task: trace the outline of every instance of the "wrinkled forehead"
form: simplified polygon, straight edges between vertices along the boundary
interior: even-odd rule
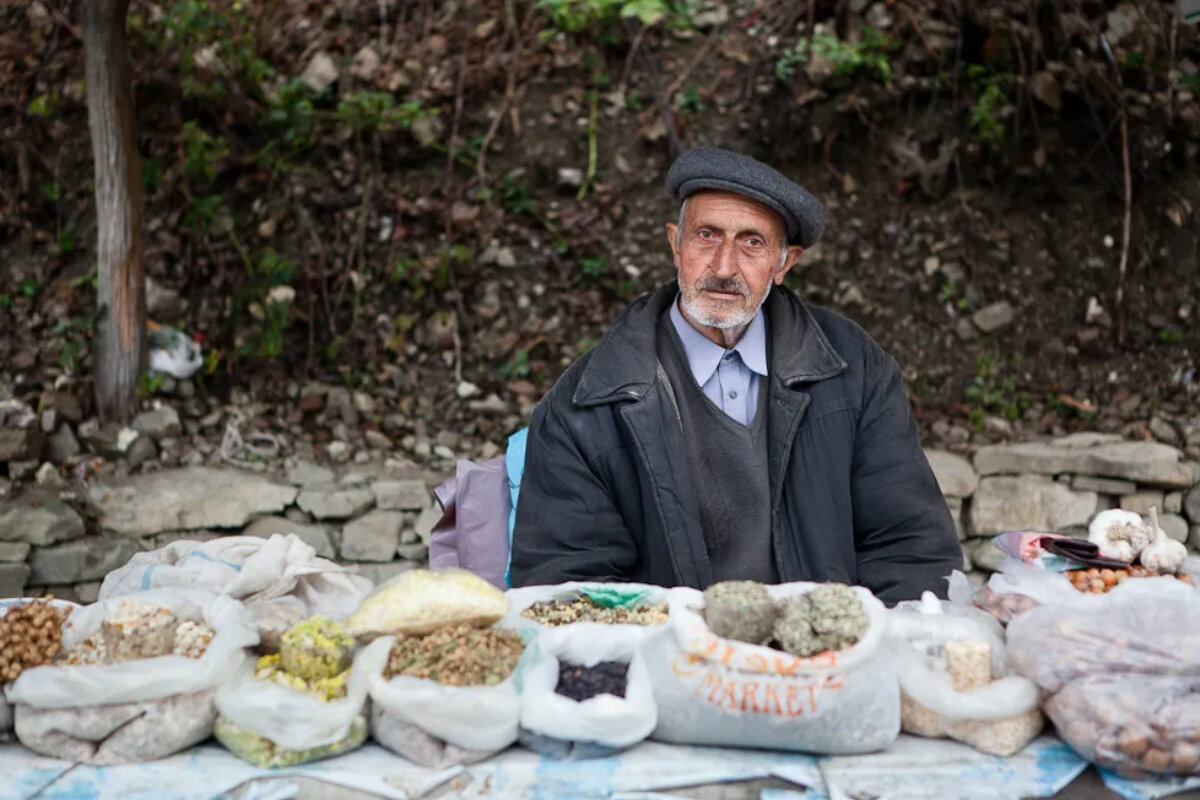
[[[712,191],[701,191],[687,198],[681,205],[681,220],[689,228],[705,225],[712,226],[731,231],[752,230],[775,239],[783,239],[786,234],[786,227],[781,215],[766,205],[752,198],[730,192]]]

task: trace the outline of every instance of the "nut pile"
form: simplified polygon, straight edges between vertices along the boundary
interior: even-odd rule
[[[561,664],[555,692],[576,701],[583,701],[602,694],[610,694],[620,698],[625,698],[627,678],[629,663],[617,661],[602,661],[590,667]]]
[[[1193,579],[1187,574],[1163,575],[1141,566],[1132,566],[1125,569],[1104,569],[1092,568],[1069,571],[1066,575],[1074,587],[1081,592],[1097,594],[1108,592],[1115,586],[1130,578],[1169,577],[1191,584]]]
[[[124,600],[107,614],[99,630],[59,656],[55,664],[70,666],[103,665],[170,655],[175,655],[197,659],[202,657],[216,634],[207,624],[191,620],[178,621],[170,609]]]
[[[571,600],[559,600],[538,602],[521,612],[522,616],[536,621],[544,625],[554,627],[580,622],[591,622],[607,624],[657,625],[666,623],[668,619],[667,604],[635,606],[631,608],[602,606],[590,597],[585,595]]]
[[[14,681],[24,670],[49,663],[60,652],[63,621],[68,614],[49,604],[48,599],[10,607],[5,615],[0,618],[0,682]]]
[[[440,628],[431,634],[401,638],[393,644],[383,675],[387,679],[401,675],[433,680],[444,685],[455,686],[476,686],[497,684],[508,678],[516,667],[524,648],[521,637],[512,631],[489,628],[481,629],[465,625]]]

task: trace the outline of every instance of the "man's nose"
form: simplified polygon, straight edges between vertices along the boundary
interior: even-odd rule
[[[710,265],[711,273],[720,278],[729,278],[737,274],[736,254],[734,249],[733,242],[725,241],[717,250]]]

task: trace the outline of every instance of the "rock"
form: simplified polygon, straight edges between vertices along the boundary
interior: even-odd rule
[[[65,485],[63,479],[57,468],[52,463],[46,462],[41,465],[38,469],[35,476],[35,481],[38,486],[49,489],[56,489],[61,488]]]
[[[1151,507],[1157,508],[1160,512],[1164,511],[1163,506],[1164,492],[1154,490],[1144,490],[1120,497],[1120,508],[1143,515],[1148,515]]]
[[[353,402],[350,391],[342,387],[329,389],[325,401],[326,410],[330,416],[337,415],[348,427],[358,427],[360,420],[359,413]]]
[[[1196,524],[1200,524],[1200,485],[1196,485],[1186,494],[1183,505],[1184,513],[1191,522]]]
[[[944,496],[958,498],[971,497],[980,480],[971,465],[965,458],[946,451],[938,450],[926,450],[925,455],[937,479],[941,491]]]
[[[325,400],[323,396],[318,394],[310,394],[301,396],[297,402],[297,407],[304,413],[314,413],[321,410],[324,406]]]
[[[180,319],[186,310],[186,301],[179,293],[161,284],[150,276],[146,276],[146,308],[148,316],[159,322],[173,324]]]
[[[1189,548],[1194,552],[1200,551],[1200,525],[1192,525],[1190,528],[1188,543]]]
[[[102,581],[97,580],[88,582],[79,583],[74,586],[75,590],[77,601],[83,604],[90,604],[94,603],[98,600],[98,596]]]
[[[421,115],[414,120],[410,128],[410,132],[416,141],[423,147],[430,147],[439,142],[445,133],[445,124],[440,117],[432,115]]]
[[[962,571],[965,573],[970,572],[973,568],[970,556],[970,548],[965,545],[960,547],[963,557]]]
[[[339,463],[343,463],[349,459],[350,455],[350,446],[346,441],[336,440],[329,443],[326,449],[330,458]]]
[[[82,423],[78,429],[79,437],[87,451],[111,460],[122,458],[123,450],[118,447],[118,435],[121,428],[115,425],[109,425],[101,426],[97,419],[89,419]]]
[[[30,571],[29,566],[23,563],[0,563],[0,598],[24,597],[24,591]]]
[[[1161,416],[1153,416],[1148,424],[1149,430],[1158,441],[1171,445],[1177,445],[1182,443],[1178,432],[1173,425]]]
[[[346,519],[359,515],[371,507],[374,501],[374,496],[369,490],[362,488],[344,488],[331,485],[304,488],[296,499],[297,505],[303,510],[319,520],[328,519]]]
[[[1074,525],[1086,525],[1096,511],[1098,496],[1093,492],[1077,492],[1051,479],[1035,475],[1021,475],[1013,477],[986,477],[982,479],[972,499],[970,512],[971,534],[976,537],[991,536],[1008,530],[1051,532]]]
[[[484,442],[479,451],[479,457],[485,461],[494,458],[503,452],[500,448],[500,446],[494,442]]]
[[[57,411],[50,409],[41,413],[40,420],[40,428],[43,434],[50,434],[56,429],[59,420]]]
[[[1192,485],[1192,465],[1181,460],[1182,453],[1174,447],[1156,442],[1124,441],[1108,435],[1071,436],[1047,442],[1030,442],[982,447],[975,453],[974,466],[979,475],[1035,473],[1052,475],[1066,473],[1122,479],[1164,488],[1182,488]]]
[[[428,560],[428,553],[429,549],[427,544],[420,542],[409,544],[401,544],[397,547],[396,552],[398,556],[406,560],[424,562]]]
[[[300,80],[316,94],[321,94],[331,87],[333,83],[337,81],[339,73],[333,58],[327,53],[322,51],[315,54],[301,75]]]
[[[193,466],[179,469],[161,471],[125,479],[98,480],[89,487],[89,499],[97,511],[102,528],[122,535],[143,536],[169,531],[209,528],[241,528],[254,516],[282,511],[296,498],[297,489],[247,471],[203,466]]]
[[[510,410],[510,405],[506,402],[495,393],[492,393],[482,400],[473,400],[468,403],[468,409],[474,413],[501,414],[507,414]]]
[[[226,535],[212,531],[204,530],[196,530],[192,531],[174,531],[150,537],[154,549],[160,549],[177,541],[205,542],[220,538]]]
[[[91,537],[67,543],[44,548],[34,548],[29,560],[30,572],[29,582],[36,585],[68,584],[86,580],[99,580],[115,569],[125,564],[138,550],[134,541],[128,538],[100,539]]]
[[[1163,504],[1160,509],[1163,512],[1171,514],[1182,514],[1183,508],[1183,492],[1171,492],[1164,495]]]
[[[290,462],[285,471],[286,479],[291,484],[303,487],[307,487],[334,482],[335,474],[332,470],[309,461]]]
[[[417,562],[407,561],[392,561],[387,563],[360,563],[351,565],[357,568],[358,572],[371,580],[377,585],[381,584],[393,577],[409,570],[423,566]]]
[[[126,451],[125,459],[129,467],[133,469],[143,464],[157,459],[159,455],[158,447],[150,436],[138,435]]]
[[[85,534],[84,521],[76,511],[51,494],[40,492],[30,492],[0,505],[0,541],[23,542],[38,546],[44,546],[81,537]]]
[[[1159,514],[1158,519],[1159,527],[1166,533],[1168,537],[1176,541],[1183,542],[1187,542],[1189,530],[1188,522],[1181,516],[1174,514]]]
[[[419,480],[379,480],[372,484],[371,488],[377,508],[387,510],[420,511],[431,505],[431,499],[429,490],[424,482]]]
[[[294,534],[315,550],[317,556],[332,559],[336,557],[329,531],[324,526],[301,524],[285,518],[276,516],[259,517],[249,524],[243,532],[243,535],[267,538],[275,534]]]
[[[477,218],[480,212],[480,207],[476,205],[460,200],[457,200],[452,203],[450,211],[451,222],[455,225],[460,226],[465,226],[473,224]]]
[[[435,438],[435,444],[444,446],[452,450],[460,446],[462,439],[460,434],[451,430],[443,430],[438,432]]]
[[[582,169],[571,167],[560,167],[557,172],[557,179],[559,187],[564,188],[577,188],[582,185],[584,176]]]
[[[158,408],[140,413],[132,420],[131,427],[137,432],[158,440],[169,437],[177,437],[183,432],[178,413],[173,407],[164,404]]]
[[[1134,482],[1102,478],[1091,476],[1077,475],[1072,477],[1070,485],[1074,489],[1080,491],[1094,491],[1100,494],[1120,496],[1135,493],[1138,487]]]
[[[31,545],[25,542],[0,542],[0,562],[24,562],[26,559],[31,549]],[[6,595],[0,595],[1,598]]]
[[[721,26],[728,21],[730,14],[728,5],[723,2],[715,2],[711,0],[706,0],[688,6],[688,14],[694,27],[698,29],[704,29]]]
[[[993,572],[999,570],[1002,564],[1007,557],[994,543],[991,539],[983,539],[970,542],[965,546],[969,555],[974,568]]]
[[[516,267],[517,261],[512,249],[508,247],[501,247],[496,249],[494,262],[498,267],[510,269]]]
[[[1006,301],[1000,301],[981,308],[972,315],[972,321],[983,333],[992,333],[1006,327],[1013,321],[1015,312],[1011,305]]]
[[[65,391],[44,391],[39,399],[39,407],[42,411],[54,409],[64,419],[73,424],[79,424],[83,419],[83,413],[80,401],[75,394]]]
[[[36,459],[40,458],[43,442],[43,434],[37,427],[21,428],[13,428],[0,428],[0,462],[16,460]]]
[[[376,401],[370,394],[361,391],[352,392],[352,402],[356,410],[362,414],[369,415],[374,414],[376,407]]]
[[[365,441],[370,448],[387,450],[392,449],[394,445],[389,437],[381,431],[373,429],[369,429],[364,434]]]
[[[404,516],[400,511],[374,510],[361,517],[347,523],[342,530],[340,554],[343,559],[358,561],[391,561],[395,555],[399,542]]]
[[[431,506],[422,511],[414,524],[414,530],[420,541],[428,544],[432,531],[441,518],[442,514],[441,510],[435,506]]]
[[[34,477],[39,464],[38,459],[30,459],[28,460],[16,460],[8,462],[8,470],[10,478],[16,481],[20,482],[28,480]]]
[[[361,48],[354,56],[348,71],[353,75],[365,80],[371,79],[379,68],[381,61],[380,57],[373,48],[368,45]]]
[[[947,497],[946,502],[952,518],[954,522],[957,535],[959,541],[963,541],[967,538],[965,529],[962,523],[962,515],[963,499],[955,497]]]
[[[482,392],[478,386],[467,381],[461,381],[456,388],[456,393],[459,398],[465,399],[476,396]]]
[[[445,460],[455,460],[455,454],[452,449],[445,445],[437,445],[433,450],[433,454]]]

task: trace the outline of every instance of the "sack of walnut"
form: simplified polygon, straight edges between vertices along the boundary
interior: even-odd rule
[[[1082,608],[1039,607],[1017,617],[1008,628],[1009,661],[1016,671],[1035,682],[1047,697],[1042,706],[1064,740],[1087,759],[1129,777],[1200,774],[1200,625],[1200,595],[1189,585],[1173,580],[1127,581]]]
[[[77,604],[49,598],[11,598],[0,601],[0,687],[13,681],[27,670],[50,663],[61,652],[63,623]],[[8,741],[13,727],[13,710],[0,691],[0,741]]]
[[[240,602],[194,589],[151,590],[128,597],[111,599],[75,610],[62,630],[63,657],[52,664],[27,670],[5,690],[7,699],[15,705],[15,731],[22,744],[40,754],[90,764],[104,765],[148,761],[185,749],[211,735],[215,714],[213,698],[217,686],[231,677],[246,660],[246,649],[259,641]],[[172,639],[172,649],[161,655],[157,622],[158,618],[169,619],[181,635]],[[140,614],[152,617],[148,639],[131,627],[119,638],[112,632]],[[212,637],[192,643],[185,632],[203,625]],[[147,657],[138,657],[138,642],[145,642]],[[119,660],[107,659],[110,647]]]
[[[901,725],[906,733],[932,738],[950,738],[970,745],[983,752],[1006,757],[1015,754],[1039,734],[1045,722],[1038,708],[1038,688],[1026,678],[1005,674],[1005,649],[999,624],[984,612],[939,601],[929,592],[918,602],[904,602],[889,612],[888,647],[892,651],[901,689]]]

